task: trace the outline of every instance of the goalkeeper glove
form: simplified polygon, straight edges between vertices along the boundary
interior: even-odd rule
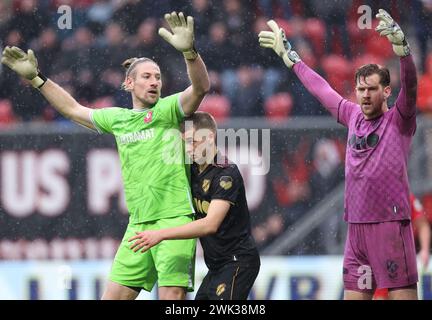
[[[284,30],[278,26],[274,20],[269,20],[267,23],[272,31],[261,31],[259,34],[259,42],[261,47],[273,49],[283,60],[286,65],[290,68],[292,68],[294,64],[300,61],[299,55],[294,51],[292,49],[291,45],[287,39]]]
[[[186,21],[183,13],[181,11],[178,15],[175,11],[170,14],[168,13],[164,16],[172,32],[171,34],[166,28],[160,28],[158,32],[161,37],[169,43],[175,48],[183,53],[184,57],[189,60],[193,60],[197,58],[198,54],[194,47],[194,21],[192,16],[188,16]]]
[[[10,47],[8,46],[3,50],[1,62],[17,73],[17,74],[31,82],[32,86],[39,89],[48,79],[40,73],[38,69],[38,63],[33,51],[30,48],[27,53],[27,55],[24,51],[17,47]]]
[[[406,56],[410,54],[410,48],[405,38],[405,36],[400,27],[386,11],[382,9],[379,9],[379,13],[376,16],[380,21],[378,25],[375,30],[380,33],[381,36],[386,36],[392,44],[393,50],[398,56],[402,57]]]

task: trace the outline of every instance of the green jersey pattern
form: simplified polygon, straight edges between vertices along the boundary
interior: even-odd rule
[[[184,117],[179,100],[180,93],[159,99],[152,108],[141,111],[122,108],[109,108],[94,110],[91,116],[93,122],[99,133],[112,133],[115,137],[121,164],[126,202],[130,216],[130,223],[138,223],[157,220],[182,215],[187,215],[194,212],[191,200],[191,194],[188,176],[188,168],[185,164],[184,145],[180,135],[179,126]]]

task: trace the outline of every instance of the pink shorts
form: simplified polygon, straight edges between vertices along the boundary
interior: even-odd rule
[[[418,277],[416,259],[416,254],[411,221],[407,220],[401,221],[393,221],[377,223],[350,223],[348,226],[348,233],[345,248],[343,267],[343,277],[345,290],[349,290],[373,293],[376,288],[392,288],[407,287],[416,284]]]

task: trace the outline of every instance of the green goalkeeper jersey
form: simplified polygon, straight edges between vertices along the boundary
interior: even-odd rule
[[[137,223],[190,214],[194,212],[191,200],[191,194],[189,180],[189,166],[185,166],[184,146],[179,129],[179,125],[184,116],[179,99],[180,93],[160,99],[151,109],[142,110],[134,110],[122,108],[105,108],[92,111],[91,117],[97,130],[101,133],[112,133],[115,137],[121,164],[126,202],[130,216],[130,223]]]

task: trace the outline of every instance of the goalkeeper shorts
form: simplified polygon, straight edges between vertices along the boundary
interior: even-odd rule
[[[194,220],[192,215],[182,216],[141,223],[129,223],[114,260],[109,278],[114,282],[129,287],[142,288],[147,291],[151,291],[157,281],[159,287],[168,286],[179,287],[183,287],[189,292],[194,291],[194,282],[195,260],[196,239],[174,240],[165,240],[143,253],[140,250],[135,252],[129,247],[133,244],[127,240],[136,234],[136,232],[168,228],[183,225]]]

